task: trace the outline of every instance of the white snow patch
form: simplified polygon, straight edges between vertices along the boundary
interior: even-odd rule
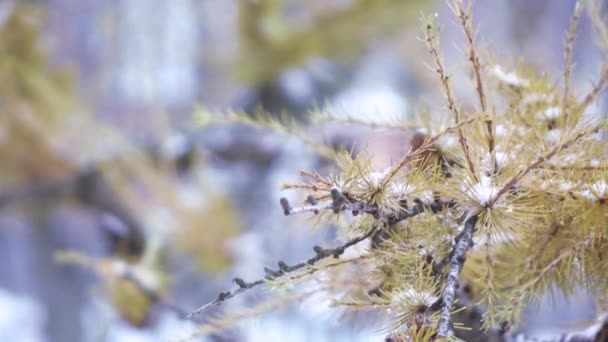
[[[556,106],[554,106],[546,109],[544,112],[545,117],[549,119],[555,119],[561,116],[562,112],[561,108]]]
[[[497,164],[499,169],[503,168],[506,164],[511,158],[510,154],[509,154],[502,152],[497,152],[499,151],[495,152],[496,160]]]
[[[492,178],[485,176],[483,176],[478,183],[474,185],[467,191],[470,197],[480,204],[484,206],[488,205],[495,198],[498,193],[500,189],[492,185]]]
[[[496,136],[505,136],[507,134],[507,130],[505,126],[501,124],[497,125],[496,124],[495,131]]]
[[[596,337],[608,320],[608,313],[603,313],[598,316],[595,323],[589,326],[581,331],[573,332],[566,335],[562,340],[566,341],[583,340],[587,341],[587,340],[591,341]]]
[[[580,195],[594,202],[600,199],[605,199],[608,195],[608,185],[605,181],[601,180],[594,183],[586,185],[586,189],[579,192]]]
[[[571,190],[575,185],[573,182],[569,181],[559,182],[559,187],[560,191],[566,192]]]
[[[511,86],[520,87],[525,87],[529,86],[529,81],[520,77],[514,72],[505,72],[500,65],[495,65],[491,70],[491,71],[497,79]]]
[[[392,301],[394,306],[399,306],[404,304],[413,305],[420,305],[429,306],[436,302],[439,298],[431,292],[427,291],[423,291],[416,289],[410,285],[406,285],[408,286],[402,290],[394,296]]]
[[[515,235],[504,231],[499,230],[490,234],[490,233],[474,235],[473,239],[474,243],[473,250],[479,250],[484,249],[486,244],[490,246],[497,246],[505,244],[513,241],[517,238]],[[512,213],[512,207],[506,210]]]
[[[46,318],[42,307],[34,298],[7,291],[4,289],[0,289],[0,307],[3,307],[0,311],[0,341],[7,341],[24,342],[35,341],[45,341],[44,335]]]
[[[391,168],[388,168],[383,171],[377,171],[371,172],[367,175],[366,180],[361,180],[359,184],[360,187],[366,187],[370,182],[375,188],[379,188],[387,175],[389,174]],[[392,195],[399,197],[403,197],[414,192],[415,186],[411,184],[405,183],[400,183],[393,181],[390,185],[389,190]]]
[[[554,158],[548,161],[548,164],[558,167],[565,167],[570,166],[576,163],[577,161],[581,156],[582,155],[574,153],[570,153],[565,155],[560,158]]]
[[[380,172],[376,171],[369,174],[368,173],[367,180],[370,182],[377,188],[380,186],[387,173],[388,172],[384,171]]]
[[[452,135],[447,135],[449,136],[445,136],[439,139],[439,144],[442,149],[448,149],[454,147],[458,143],[458,139],[456,136]]]
[[[548,144],[553,145],[558,144],[561,139],[562,135],[562,131],[559,129],[554,129],[547,131],[545,134],[545,140]]]
[[[188,152],[189,147],[189,143],[186,136],[181,133],[175,133],[167,138],[163,143],[161,148],[164,155],[169,158],[173,158],[184,154]]]
[[[337,96],[336,100],[324,110],[339,118],[353,118],[367,122],[379,124],[393,123],[403,119],[408,107],[408,103],[398,91],[393,87],[386,85],[370,85],[363,87],[357,87],[346,90]]]
[[[523,98],[521,102],[521,104],[525,106],[533,104],[542,103],[550,103],[554,101],[554,97],[553,94],[533,93],[529,93],[531,94],[526,94]]]
[[[551,106],[540,112],[536,113],[536,118],[540,120],[544,120],[547,121],[556,119],[562,115],[562,110],[560,107],[556,106]]]

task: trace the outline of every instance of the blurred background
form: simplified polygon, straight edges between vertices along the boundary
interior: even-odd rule
[[[409,133],[332,125],[310,126],[309,113],[318,110],[371,123],[412,119],[419,111],[441,107],[443,99],[434,73],[427,68],[428,54],[420,40],[419,15],[436,15],[441,25],[445,59],[462,105],[473,107],[474,99],[460,29],[445,1],[421,0],[115,0],[93,1],[55,0],[0,0],[0,341],[176,341],[189,336],[205,317],[187,321],[173,306],[189,311],[217,297],[218,292],[233,288],[232,278],[256,279],[264,275],[263,268],[280,260],[293,263],[310,256],[314,244],[330,246],[337,233],[332,226],[313,230],[308,218],[284,217],[277,200],[283,195],[295,202],[305,197],[301,192],[280,192],[281,183],[298,181],[298,170],[329,172],[334,165],[299,135],[338,149],[367,146],[381,169],[407,149]],[[575,1],[478,0],[473,9],[485,61],[511,67],[524,63],[535,70],[560,76],[563,63],[563,41]],[[325,307],[328,303],[312,301],[252,319],[226,330],[193,339],[203,341],[369,341],[385,339],[370,318],[351,320]],[[590,22],[583,16],[574,50],[575,82],[581,91],[589,88],[598,71],[601,54],[594,46]],[[261,111],[298,123],[294,131],[282,132],[241,124],[200,125],[197,118],[212,112],[238,111],[249,115]],[[556,317],[531,312],[527,321],[531,330],[542,329],[557,318],[592,319],[591,305],[581,294],[579,310],[552,311]],[[224,309],[237,311],[265,295],[254,291],[225,304]]]

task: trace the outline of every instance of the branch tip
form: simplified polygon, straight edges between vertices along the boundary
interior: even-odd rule
[[[283,197],[281,197],[280,200],[280,204],[282,208],[284,213],[286,216],[290,215],[291,209],[291,207],[287,198]]]
[[[237,277],[232,280],[241,288],[246,288],[248,287],[247,284],[242,278]]]

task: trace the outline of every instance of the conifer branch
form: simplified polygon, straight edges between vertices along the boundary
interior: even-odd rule
[[[580,132],[571,138],[553,148],[552,150],[545,154],[540,156],[533,162],[519,172],[504,185],[488,203],[488,207],[491,208],[494,204],[526,175],[533,170],[538,168],[554,157],[559,153],[567,149],[585,137],[597,132],[600,130],[605,128],[608,123],[607,121],[601,121],[601,122],[587,129]]]
[[[220,305],[226,301],[244,292],[289,273],[315,264],[320,261],[331,256],[338,258],[349,248],[371,237],[375,234],[381,231],[382,227],[378,227],[350,240],[343,244],[331,249],[326,249],[315,245],[313,249],[316,255],[306,260],[290,266],[282,261],[277,262],[279,269],[275,271],[269,268],[265,268],[266,277],[248,283],[241,278],[235,278],[234,282],[238,285],[238,289],[231,291],[221,292],[216,299],[201,306],[187,315],[190,318],[201,314],[211,308]]]
[[[507,323],[511,323],[514,319],[513,318],[517,311],[515,310],[531,291],[534,285],[544,277],[548,273],[556,268],[558,264],[568,257],[576,255],[583,249],[590,245],[596,237],[592,235],[583,241],[569,248],[562,252],[541,269],[535,277],[524,283],[525,277],[529,273],[525,272],[518,278],[517,285],[518,287],[511,299],[510,304],[511,309],[510,312],[510,317],[507,318]]]
[[[463,231],[457,236],[455,245],[450,255],[449,268],[441,300],[440,315],[440,319],[438,325],[438,338],[445,338],[454,334],[453,325],[451,318],[452,307],[456,297],[456,291],[459,285],[458,279],[466,260],[466,255],[468,251],[473,245],[473,236],[478,217],[476,216],[470,216],[465,222]]]
[[[259,279],[251,282],[247,282],[240,278],[235,278],[234,281],[240,288],[232,291],[221,292],[216,299],[204,305],[187,315],[188,318],[198,315],[206,311],[212,307],[217,306],[241,293],[263,284],[267,281],[273,280],[287,274],[308,266],[311,266],[322,260],[331,256],[338,258],[349,248],[369,238],[382,231],[383,226],[380,226],[354,238],[339,246],[330,249],[326,249],[315,245],[313,249],[316,255],[306,260],[290,266],[282,261],[278,261],[279,270],[273,270],[269,268],[265,268],[266,275],[263,279]],[[290,215],[307,212],[318,212],[322,210],[334,210],[342,211],[347,210],[365,212],[377,218],[382,218],[389,224],[393,224],[411,217],[418,215],[426,210],[430,210],[435,213],[455,204],[450,201],[438,201],[428,204],[421,202],[396,214],[385,211],[380,211],[377,206],[367,204],[359,202],[347,203],[348,199],[336,189],[334,188],[332,192],[333,201],[319,205],[292,208],[286,198],[281,198],[280,202],[286,215]]]

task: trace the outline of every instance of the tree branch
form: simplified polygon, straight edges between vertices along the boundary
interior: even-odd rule
[[[332,192],[332,201],[325,203],[292,208],[286,198],[281,198],[280,202],[285,214],[290,215],[307,212],[319,213],[324,210],[332,210],[336,212],[348,210],[355,212],[365,212],[377,218],[383,218],[387,224],[391,225],[429,210],[435,213],[455,204],[451,201],[438,201],[428,204],[420,202],[413,206],[396,213],[387,211],[381,212],[377,206],[354,201],[334,188]],[[282,261],[278,261],[278,270],[273,270],[265,267],[266,277],[248,283],[239,277],[233,279],[239,288],[232,291],[221,292],[216,299],[198,308],[186,316],[189,318],[200,314],[212,307],[217,306],[243,292],[263,284],[268,280],[272,280],[305,267],[313,265],[323,259],[330,257],[339,258],[346,250],[362,241],[382,232],[383,226],[379,226],[334,248],[326,249],[319,246],[314,246],[315,256],[291,266]]]
[[[478,216],[470,216],[465,222],[464,229],[458,236],[454,247],[450,256],[450,267],[446,279],[446,283],[441,300],[440,317],[438,325],[438,338],[444,338],[454,334],[453,325],[451,318],[451,309],[456,297],[456,291],[459,285],[458,279],[464,265],[466,258],[466,254],[473,244],[472,240]]]
[[[210,308],[221,304],[229,299],[234,297],[241,293],[263,284],[268,280],[272,280],[299,269],[315,264],[321,260],[332,256],[336,258],[343,254],[345,250],[372,236],[376,233],[380,231],[383,227],[378,227],[364,234],[354,238],[341,245],[331,249],[324,249],[319,246],[314,246],[313,250],[315,251],[316,255],[306,260],[290,266],[282,261],[277,262],[279,269],[276,271],[265,267],[266,276],[262,279],[259,279],[252,282],[246,282],[242,279],[237,277],[233,280],[240,288],[232,291],[221,292],[216,299],[200,307],[186,316],[189,318],[201,314]]]
[[[312,212],[318,214],[323,211],[333,210],[335,214],[344,211],[351,211],[355,216],[362,212],[371,215],[377,219],[383,219],[390,225],[394,224],[411,217],[419,214],[426,210],[436,213],[447,207],[455,206],[455,202],[449,200],[445,201],[437,200],[430,203],[418,202],[412,206],[403,208],[398,211],[383,210],[376,205],[374,205],[358,201],[345,194],[340,193],[335,187],[331,191],[332,200],[322,203],[299,207],[292,207],[286,198],[281,198],[280,203],[286,216],[308,212]],[[312,201],[307,200],[308,204]]]

